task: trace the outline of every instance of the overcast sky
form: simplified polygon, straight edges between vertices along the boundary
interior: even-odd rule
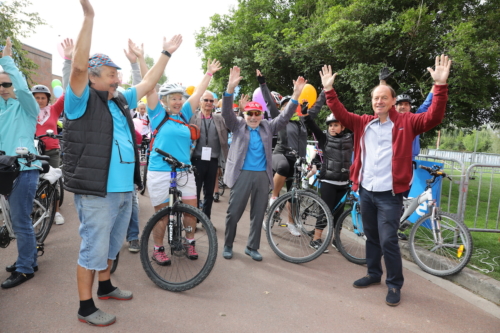
[[[104,53],[110,56],[113,61],[123,69],[125,79],[129,77],[129,63],[123,52],[129,38],[138,43],[144,43],[146,53],[155,59],[159,57],[162,47],[163,36],[169,38],[176,34],[182,34],[184,42],[173,56],[166,68],[166,74],[171,82],[179,82],[186,86],[197,85],[203,76],[201,65],[201,58],[195,46],[194,33],[200,31],[201,27],[208,26],[210,17],[216,13],[221,14],[228,14],[230,7],[239,5],[237,0],[219,0],[215,1],[193,0],[176,1],[168,0],[91,0],[95,13],[91,53]],[[75,40],[82,24],[83,14],[79,0],[31,0],[32,6],[26,10],[30,12],[37,12],[49,25],[37,28],[37,33],[20,41],[47,52],[52,53],[53,57],[52,73],[60,75],[62,70],[62,59],[57,50],[57,46],[66,36]]]

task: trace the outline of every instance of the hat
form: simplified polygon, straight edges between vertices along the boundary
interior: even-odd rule
[[[121,70],[121,68],[114,63],[107,55],[99,53],[95,53],[90,59],[89,57],[88,67],[91,68],[95,68],[103,66],[107,66],[117,68],[115,69]]]
[[[244,109],[245,113],[247,111],[254,111],[252,110],[263,112],[263,108],[262,107],[259,103],[255,102],[252,101],[252,102],[247,103]]]

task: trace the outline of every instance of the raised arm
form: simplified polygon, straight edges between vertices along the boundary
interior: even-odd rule
[[[91,44],[94,15],[94,11],[92,6],[88,0],[80,0],[84,14],[84,20],[83,25],[77,38],[74,50],[73,62],[71,67],[71,71],[69,83],[74,94],[81,97],[88,83],[88,62]]]
[[[199,85],[197,86],[192,94],[187,101],[190,103],[192,109],[195,109],[195,106],[199,104],[200,99],[205,92],[210,82],[213,75],[222,68],[220,62],[215,59],[212,60],[208,59],[207,64],[207,71]],[[232,102],[231,105],[232,108]]]
[[[63,49],[65,59],[63,65],[62,74],[62,84],[63,90],[65,93],[66,89],[66,88],[69,83],[70,75],[71,74],[72,58],[74,50],[74,43],[72,39],[68,38],[66,38],[61,44],[61,45]]]
[[[323,90],[322,90],[315,103],[308,111],[308,113],[311,118],[311,119],[315,119],[319,113],[322,107],[325,105],[326,101],[325,91]]]
[[[141,82],[143,77],[145,76],[148,71],[148,68],[144,56],[144,48],[143,44],[139,47],[129,39],[128,44],[128,49],[124,51],[125,55],[131,64],[132,80],[132,85],[135,86]],[[137,98],[143,98],[142,97]]]
[[[278,109],[275,104],[275,101],[273,97],[270,92],[265,80],[265,78],[260,71],[261,70],[256,70],[257,75],[257,79],[259,83],[260,88],[268,109],[270,111],[271,117],[272,119],[276,118],[279,114],[280,113]]]
[[[175,35],[168,42],[164,36],[163,47],[163,51],[159,58],[155,64],[145,75],[142,80],[139,84],[135,86],[138,100],[141,98],[154,88],[156,84],[159,80],[161,76],[164,72],[166,66],[170,59],[169,53],[171,55],[178,49],[182,42],[182,35]]]
[[[297,79],[293,81],[294,89],[290,102],[287,105],[284,111],[281,112],[279,116],[271,121],[272,132],[276,133],[282,129],[286,126],[290,119],[296,111],[298,106],[298,99],[303,89],[307,82],[303,77],[299,76]]]

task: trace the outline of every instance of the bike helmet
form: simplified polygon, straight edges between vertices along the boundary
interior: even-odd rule
[[[46,94],[49,101],[50,101],[51,96],[51,92],[50,92],[49,88],[43,85],[36,85],[32,87],[31,91],[33,94],[36,93],[44,93]]]
[[[291,97],[292,96],[288,95],[284,97],[283,97],[280,102],[280,107],[283,107],[284,104],[290,101]]]
[[[406,94],[401,94],[403,95],[398,95],[396,101],[396,105],[397,105],[402,102],[407,102],[411,104],[411,98],[410,96]]]
[[[168,95],[177,93],[182,94],[184,95],[185,91],[183,87],[180,84],[176,83],[164,83],[160,88],[158,94],[161,98]]]
[[[335,117],[333,113],[331,114],[327,117],[325,121],[327,126],[331,123],[334,122],[338,122],[338,121]]]
[[[277,92],[273,91],[272,90],[271,94],[275,101],[276,106],[277,105],[281,105],[282,95]]]

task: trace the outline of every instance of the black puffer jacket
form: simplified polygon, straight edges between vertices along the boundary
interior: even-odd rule
[[[77,194],[85,194],[106,197],[108,176],[111,158],[113,135],[113,119],[108,106],[108,91],[100,91],[90,88],[90,94],[85,113],[78,119],[65,121],[63,138],[65,142],[63,159],[64,189]],[[120,92],[118,97],[112,99],[123,113],[127,120],[134,146],[137,145],[134,127],[126,99]],[[139,155],[135,149],[135,158],[134,183],[141,186]]]

